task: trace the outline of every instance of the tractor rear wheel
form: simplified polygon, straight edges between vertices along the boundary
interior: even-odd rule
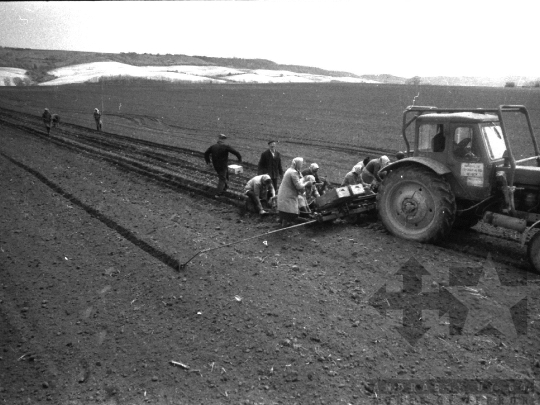
[[[540,232],[538,232],[533,235],[528,244],[527,249],[527,256],[535,272],[540,273]]]
[[[415,164],[402,166],[390,172],[384,180],[377,197],[379,215],[384,225],[390,233],[405,239],[426,243],[432,243],[446,236],[450,230],[455,219],[456,209],[455,198],[450,186],[443,178],[427,168]]]

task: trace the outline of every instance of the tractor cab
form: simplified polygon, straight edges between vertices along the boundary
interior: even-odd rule
[[[501,106],[497,109],[443,109],[432,107],[410,106],[403,113],[403,136],[407,149],[408,160],[416,160],[422,164],[426,164],[441,175],[445,175],[452,188],[457,201],[479,201],[491,197],[500,185],[496,180],[498,174],[505,173],[507,186],[527,184],[540,187],[540,154],[527,110],[524,106]],[[504,114],[509,112],[520,113],[526,117],[532,141],[533,157],[516,161],[506,134],[504,119]],[[407,136],[407,129],[414,121],[414,148],[412,148]],[[412,113],[412,119],[408,119]]]
[[[485,198],[492,193],[490,179],[494,174],[497,166],[502,166],[504,162],[503,156],[506,148],[502,134],[502,130],[495,115],[466,112],[457,112],[455,113],[430,113],[421,115],[416,119],[415,136],[415,142],[416,146],[414,156],[432,159],[447,167],[453,175],[450,179],[453,184],[456,199],[463,198],[477,200]]]

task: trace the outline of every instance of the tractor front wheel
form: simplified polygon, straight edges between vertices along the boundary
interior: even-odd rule
[[[414,164],[402,166],[390,172],[384,180],[377,197],[377,203],[380,218],[389,232],[402,238],[425,243],[432,243],[446,236],[450,230],[455,219],[456,209],[455,199],[450,186],[443,178],[428,168]]]

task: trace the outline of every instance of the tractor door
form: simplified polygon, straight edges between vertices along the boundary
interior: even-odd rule
[[[449,136],[450,149],[448,152],[448,166],[452,171],[460,187],[455,188],[455,197],[477,201],[488,197],[491,193],[490,178],[493,165],[485,163],[490,161],[486,155],[484,142],[479,129],[478,125],[473,123],[469,124],[452,123],[449,128]]]

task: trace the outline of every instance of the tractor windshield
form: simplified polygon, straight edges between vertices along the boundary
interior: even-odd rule
[[[488,124],[482,125],[482,132],[487,144],[489,153],[491,159],[498,159],[502,158],[505,151],[506,151],[506,147],[502,131],[500,126],[494,123],[490,123]]]

